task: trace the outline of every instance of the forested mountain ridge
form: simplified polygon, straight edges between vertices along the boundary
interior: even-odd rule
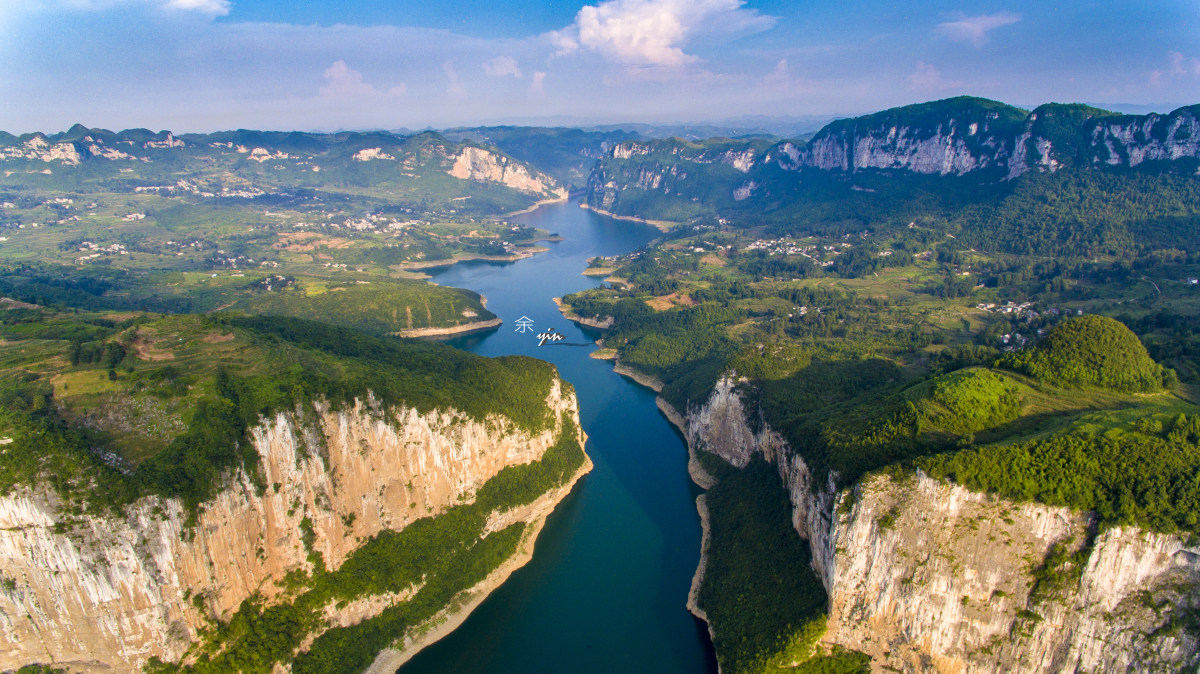
[[[738,222],[790,217],[804,206],[818,205],[836,196],[844,201],[867,200],[891,206],[891,211],[934,210],[946,204],[920,200],[916,192],[935,192],[940,202],[977,203],[980,195],[999,198],[1012,191],[1022,176],[1094,169],[1110,173],[1131,169],[1151,173],[1193,174],[1200,165],[1200,106],[1187,106],[1169,114],[1123,115],[1078,104],[1046,104],[1029,111],[986,99],[961,97],[901,107],[828,124],[807,142],[785,140],[765,147],[758,141],[713,141],[739,157],[738,172],[714,170],[721,158],[676,152],[679,140],[626,142],[615,147],[596,166],[589,180],[589,205],[623,215],[678,221],[721,216]],[[921,176],[940,177],[941,181],[917,180]]]
[[[105,178],[129,183],[130,190],[179,188],[212,196],[256,196],[277,188],[348,188],[352,191],[384,185],[405,191],[424,178],[420,191],[425,198],[445,195],[447,199],[480,196],[479,186],[499,186],[536,199],[565,195],[558,181],[488,145],[476,142],[455,142],[431,130],[405,136],[382,131],[318,133],[239,130],[202,134],[132,129],[116,132],[77,124],[58,134],[0,135],[0,162],[13,172],[52,175],[41,182]],[[229,172],[251,185],[232,187]],[[175,177],[164,188],[149,180]],[[191,187],[176,184],[181,176]]]

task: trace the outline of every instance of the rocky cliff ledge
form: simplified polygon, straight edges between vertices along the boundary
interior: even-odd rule
[[[361,543],[383,530],[401,530],[414,521],[472,501],[479,487],[506,467],[538,460],[563,432],[579,432],[577,398],[556,379],[546,402],[558,422],[535,435],[519,429],[508,419],[494,415],[481,423],[451,409],[421,413],[405,407],[386,409],[372,400],[360,400],[340,410],[321,402],[261,421],[251,432],[266,487],[261,489],[240,469],[215,498],[203,504],[193,525],[177,500],[144,497],[116,517],[68,514],[51,490],[22,488],[0,499],[0,671],[43,662],[78,672],[137,671],[152,657],[176,663],[212,619],[225,620],[248,598],[257,596],[269,603],[285,589],[287,575],[311,571],[316,562],[336,570]],[[340,625],[352,607],[355,621],[376,615],[405,596],[386,596],[357,601],[350,607],[329,607],[330,626]],[[548,509],[524,509],[535,531]],[[591,464],[587,463],[559,493],[559,499]]]
[[[1200,549],[1182,538],[1125,527],[1098,530],[1090,516],[1064,508],[1006,501],[920,474],[870,475],[852,487],[837,492],[832,483],[814,485],[807,464],[765,423],[752,430],[734,380],[728,376],[719,382],[705,405],[686,414],[686,434],[691,448],[713,452],[736,466],[745,466],[756,452],[775,465],[791,497],[794,529],[811,544],[814,569],[829,594],[829,616],[824,642],[869,654],[875,671],[929,672],[1192,671],[1200,664],[1200,644],[1186,625],[1194,620],[1196,588],[1200,585]]]

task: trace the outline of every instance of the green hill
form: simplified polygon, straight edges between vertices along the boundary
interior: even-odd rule
[[[1090,315],[1071,319],[1051,329],[1034,348],[1006,355],[1001,361],[1001,365],[1058,386],[1074,388],[1094,387],[1125,392],[1153,392],[1163,388],[1164,369],[1153,361],[1136,335],[1120,322],[1106,317]]]

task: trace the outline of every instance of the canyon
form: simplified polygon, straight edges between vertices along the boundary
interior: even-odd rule
[[[317,399],[308,406],[260,420],[250,431],[266,488],[258,487],[244,469],[235,470],[216,497],[202,504],[193,522],[179,501],[149,496],[113,515],[69,513],[48,487],[21,487],[0,498],[0,638],[0,669],[16,669],[28,663],[43,663],[78,671],[137,671],[152,658],[177,663],[212,622],[227,620],[249,598],[270,604],[288,590],[290,579],[310,573],[318,563],[334,571],[365,541],[385,530],[400,531],[421,518],[435,517],[454,505],[471,502],[478,488],[506,467],[538,461],[565,431],[580,434],[575,392],[556,379],[545,404],[557,422],[538,433],[522,430],[506,418],[493,414],[483,423],[447,407],[422,413],[407,407],[386,408],[370,397],[339,409]],[[326,628],[369,618],[412,595],[404,592],[360,598],[347,607],[325,607]],[[488,531],[522,520],[531,524],[526,535],[533,538],[550,509],[591,466],[589,461],[541,507],[492,513]]]

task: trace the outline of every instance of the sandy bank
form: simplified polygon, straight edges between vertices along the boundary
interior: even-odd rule
[[[562,195],[554,198],[539,200],[527,208],[504,214],[498,217],[504,218],[508,218],[532,212],[543,206],[551,204],[565,202],[569,197],[566,193]]]
[[[663,231],[668,231],[680,223],[670,221],[656,220],[650,220],[634,216],[618,215],[602,209],[593,208],[584,203],[580,203],[580,207],[617,220],[637,222],[653,226]]]

